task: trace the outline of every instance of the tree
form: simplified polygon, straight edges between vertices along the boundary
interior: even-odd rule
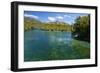
[[[90,42],[90,16],[89,15],[87,16],[81,16],[76,19],[74,25],[72,26],[73,28],[72,35],[73,33],[74,38],[85,41]],[[78,36],[75,36],[76,35]]]

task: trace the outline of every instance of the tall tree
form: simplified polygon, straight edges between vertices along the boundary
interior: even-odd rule
[[[74,36],[77,35],[75,38],[81,40],[90,42],[90,15],[86,16],[81,16],[76,19],[74,24],[73,27],[73,31],[72,31]]]

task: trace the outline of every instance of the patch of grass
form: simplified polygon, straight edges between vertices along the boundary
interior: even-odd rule
[[[49,59],[52,60],[59,60],[70,59],[71,58],[70,55],[71,54],[69,54],[64,50],[60,48],[52,48],[52,50],[50,52]]]
[[[86,42],[75,40],[72,41],[72,46],[79,56],[81,60],[83,57],[83,59],[86,58],[90,58],[90,44]]]

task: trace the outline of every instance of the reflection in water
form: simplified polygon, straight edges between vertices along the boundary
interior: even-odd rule
[[[52,60],[56,60],[67,59],[71,59],[80,58],[80,55],[74,50],[72,46],[72,42],[73,40],[71,36],[71,32],[62,31],[64,32],[58,31],[48,31],[36,30],[32,30],[30,31],[26,31],[24,34],[24,61],[37,61]]]

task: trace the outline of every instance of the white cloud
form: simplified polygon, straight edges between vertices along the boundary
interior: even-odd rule
[[[72,16],[68,15],[64,15],[64,17],[72,18]]]
[[[54,17],[48,17],[48,20],[51,21],[56,21],[56,18]]]
[[[62,15],[58,15],[54,17],[48,17],[49,22],[50,21],[54,21],[58,20],[59,21],[63,21],[63,20],[68,18],[72,19],[74,18],[70,15],[66,15],[68,14],[64,15],[60,16]]]
[[[57,20],[63,20],[65,18],[62,16],[58,16],[54,17],[48,17],[48,20],[53,22]]]
[[[57,16],[56,18],[58,19],[62,19],[61,20],[65,18],[61,16]]]
[[[28,17],[38,19],[39,17],[35,15],[25,14],[23,15],[26,17]]]

